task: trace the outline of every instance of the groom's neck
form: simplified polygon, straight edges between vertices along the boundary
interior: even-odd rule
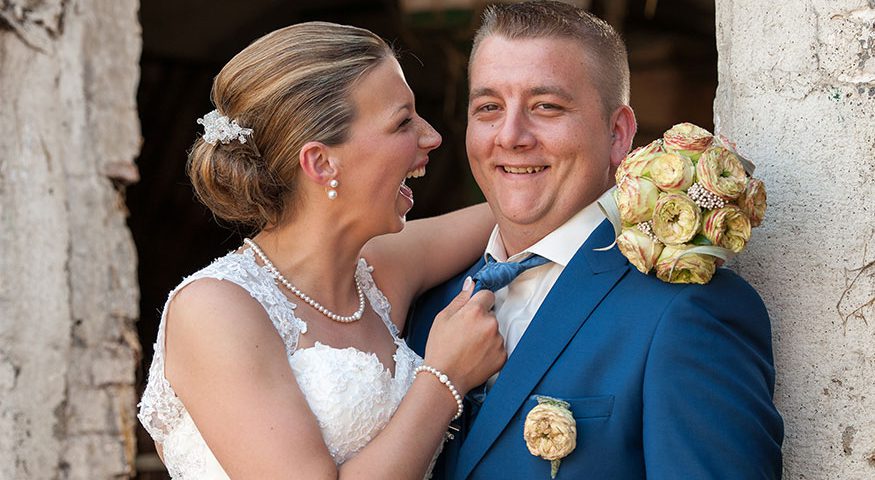
[[[555,229],[547,230],[512,224],[503,224],[500,222],[498,226],[502,244],[508,258],[521,252],[527,249],[535,244]]]

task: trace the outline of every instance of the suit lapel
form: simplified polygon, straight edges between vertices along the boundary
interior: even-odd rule
[[[613,241],[613,227],[605,220],[578,251],[566,267],[545,299],[514,351],[503,368],[494,386],[487,396],[471,429],[462,445],[456,470],[458,479],[465,479],[479,462],[547,371],[588,318],[592,311],[628,269],[628,263],[616,248],[603,252],[597,252],[592,249],[610,245]]]

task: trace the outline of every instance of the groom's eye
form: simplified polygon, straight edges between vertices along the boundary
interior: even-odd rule
[[[411,123],[412,119],[413,118],[409,117],[401,121],[397,128],[400,130],[406,126]]]
[[[499,110],[499,106],[493,103],[487,103],[489,104],[484,104],[475,108],[473,113],[479,113],[481,112],[486,113],[493,112]]]

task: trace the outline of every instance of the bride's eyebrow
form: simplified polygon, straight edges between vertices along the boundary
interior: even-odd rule
[[[398,115],[401,111],[407,110],[407,112],[413,112],[414,108],[412,103],[408,102],[403,104],[399,106],[390,113],[389,118],[392,119]]]

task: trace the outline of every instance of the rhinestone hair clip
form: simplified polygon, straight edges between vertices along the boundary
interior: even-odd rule
[[[203,140],[207,143],[215,146],[218,141],[225,145],[236,139],[241,143],[246,143],[246,136],[252,136],[253,130],[249,128],[244,128],[239,125],[236,120],[231,120],[226,116],[220,114],[217,110],[213,110],[201,118],[197,119],[197,123],[204,126]]]

